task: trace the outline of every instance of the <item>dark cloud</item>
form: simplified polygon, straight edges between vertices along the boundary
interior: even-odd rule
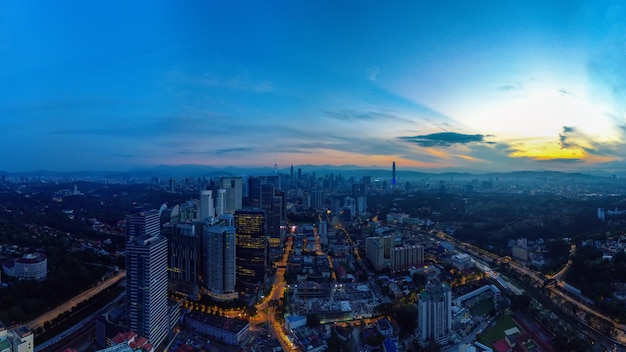
[[[200,151],[184,150],[179,152],[178,154],[189,155],[222,155],[232,153],[248,152],[252,152],[254,148],[246,147],[237,147],[235,148],[229,148],[213,150],[205,151]]]
[[[226,154],[231,153],[245,152],[249,152],[253,151],[253,148],[247,147],[239,147],[237,148],[231,148],[219,149],[215,151],[215,154],[218,155]]]
[[[532,159],[535,161],[542,163],[554,162],[559,163],[576,163],[583,162],[583,160],[578,158],[554,158],[550,159]]]
[[[564,125],[561,133],[559,133],[559,143],[562,149],[579,146],[575,143],[570,142],[571,138],[571,134],[575,133],[576,131],[574,127],[565,126]]]
[[[398,138],[406,142],[414,143],[423,147],[444,146],[450,146],[454,144],[484,143],[489,143],[484,141],[484,135],[480,134],[471,135],[452,132],[441,132],[426,135],[410,136],[402,136]]]
[[[345,121],[366,121],[379,120],[388,121],[390,120],[402,122],[413,123],[411,120],[395,115],[387,113],[375,112],[359,112],[352,110],[345,110],[343,111],[322,111],[325,115],[338,120]]]

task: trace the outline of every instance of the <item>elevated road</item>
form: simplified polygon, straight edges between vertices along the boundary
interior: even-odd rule
[[[52,320],[64,312],[69,311],[74,307],[83,302],[88,300],[105,289],[117,283],[126,277],[126,273],[123,269],[115,275],[99,284],[75,296],[68,301],[56,307],[25,324],[32,330],[43,327],[44,323]]]

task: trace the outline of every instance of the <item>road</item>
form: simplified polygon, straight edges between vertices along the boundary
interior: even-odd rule
[[[581,310],[593,315],[612,324],[618,333],[617,339],[613,339],[609,336],[604,336],[610,341],[618,343],[622,345],[626,345],[626,324],[620,324],[614,321],[607,316],[577,299],[577,298],[564,293],[555,287],[551,289],[554,294],[559,296],[564,300],[576,306]],[[438,232],[437,237],[444,239],[452,243],[457,247],[477,257],[491,260],[497,263],[504,262],[504,259],[494,254],[469,244],[461,242],[450,236],[444,233]],[[509,267],[521,274],[530,278],[535,281],[537,285],[543,285],[546,279],[554,278],[562,285],[560,280],[565,272],[571,267],[571,260],[569,260],[562,270],[553,276],[543,276],[528,268],[512,261],[508,261]],[[573,255],[576,250],[576,246],[572,245],[570,249],[570,254]],[[579,319],[579,322],[588,327],[587,322]]]
[[[285,249],[282,256],[275,274],[275,280],[269,295],[263,299],[263,301],[256,305],[259,316],[257,319],[261,319],[265,316],[269,331],[272,336],[277,339],[284,351],[298,351],[298,350],[284,333],[282,325],[275,318],[275,307],[268,304],[272,301],[280,301],[284,296],[286,284],[284,277],[289,256],[293,246],[293,240],[286,240]]]
[[[40,316],[25,324],[33,331],[39,327],[43,326],[45,322],[52,320],[64,312],[69,311],[75,306],[89,299],[103,290],[117,283],[121,280],[125,278],[126,271],[122,270],[115,275],[96,286],[85,291],[75,296],[68,301],[54,308]]]

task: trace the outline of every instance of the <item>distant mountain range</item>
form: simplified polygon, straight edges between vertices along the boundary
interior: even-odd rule
[[[268,167],[219,167],[190,164],[188,165],[161,165],[153,167],[140,168],[124,171],[105,171],[89,170],[69,172],[61,172],[45,170],[39,170],[24,172],[8,172],[0,171],[0,175],[4,175],[15,178],[19,177],[70,178],[146,178],[154,177],[165,178],[205,177],[210,178],[225,176],[267,176],[276,174],[274,168]],[[462,172],[454,171],[427,172],[397,168],[397,177],[400,181],[404,179],[427,178],[433,177],[442,178],[507,177],[532,178],[563,177],[615,177],[610,173],[599,170],[580,172],[539,171],[488,172],[472,170]],[[391,168],[386,169],[348,165],[337,166],[331,165],[293,165],[294,173],[297,174],[299,168],[304,175],[315,172],[317,176],[327,175],[333,173],[348,178],[352,177],[359,178],[366,175],[374,178],[391,179]],[[288,168],[280,168],[276,171],[281,174],[288,174],[292,171]]]

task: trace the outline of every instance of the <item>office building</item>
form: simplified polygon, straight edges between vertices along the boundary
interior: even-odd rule
[[[214,225],[216,226],[205,226],[203,236],[203,254],[204,258],[203,262],[204,292],[216,300],[224,301],[237,299],[238,295],[235,289],[236,283],[236,232],[235,227]]]
[[[128,321],[130,329],[147,338],[151,344],[158,348],[164,342],[168,335],[169,325],[169,319],[167,289],[168,281],[167,269],[168,261],[168,248],[167,239],[161,235],[158,226],[158,212],[153,211],[130,214],[131,226],[127,227],[126,258],[126,301]],[[157,227],[153,226],[156,221]]]
[[[357,214],[357,209],[356,200],[352,197],[345,197],[344,200],[344,214],[348,215],[344,218],[347,220],[352,220]]]
[[[390,268],[392,272],[406,271],[414,267],[422,265],[424,261],[424,247],[420,245],[412,245],[410,246],[394,247],[390,249]]]
[[[392,163],[392,178],[391,185],[394,186],[395,186],[397,181],[396,174],[396,164],[394,160]]]
[[[217,190],[218,196],[216,202],[215,212],[217,217],[221,216],[225,214],[226,198],[226,190],[221,188]]]
[[[242,177],[222,177],[219,182],[218,188],[225,190],[224,195],[223,213],[229,214],[233,214],[237,210],[242,209],[243,192]]]
[[[171,233],[168,237],[169,249],[169,275],[171,287],[173,291],[186,295],[190,300],[197,301],[200,297],[200,263],[202,258],[201,247],[202,249],[201,236],[202,223],[196,223],[190,224],[183,224],[165,225]]]
[[[266,220],[266,216],[264,211],[259,209],[252,209],[250,210],[240,210],[235,212],[236,244],[236,269],[237,281],[240,291],[247,293],[256,293],[264,282],[267,267]]]
[[[199,214],[199,218],[202,219],[213,217],[215,216],[214,202],[213,195],[213,190],[204,190],[200,192]]]
[[[326,205],[326,195],[324,191],[318,190],[316,190],[311,192],[311,204],[313,208],[318,209],[324,209]]]
[[[143,211],[137,211],[126,216],[126,233],[127,237],[139,237],[145,235],[149,237],[160,234],[160,215],[158,210],[154,209],[153,210]]]
[[[360,215],[365,215],[367,212],[367,197],[363,196],[359,196],[361,197],[357,197],[357,205],[356,210],[359,216]]]
[[[439,344],[444,345],[450,341],[452,335],[451,290],[448,285],[437,283],[438,284],[428,283],[425,288],[424,292],[420,294],[418,302],[418,314],[420,337],[423,342],[434,341]]]

